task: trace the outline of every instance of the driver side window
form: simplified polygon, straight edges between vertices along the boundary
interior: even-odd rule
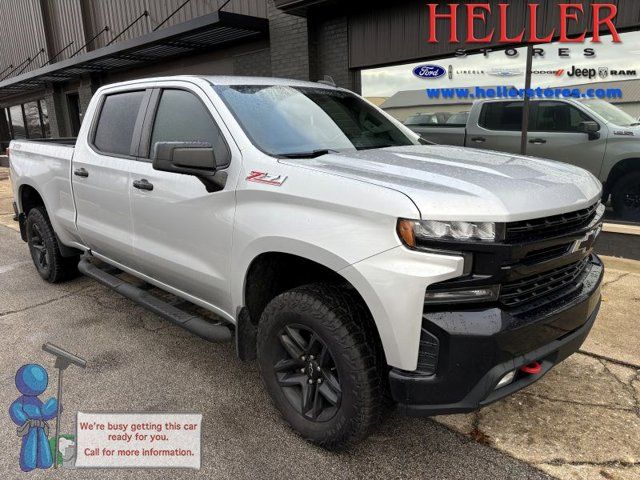
[[[590,117],[575,107],[564,102],[558,102],[544,101],[538,103],[535,119],[531,131],[546,132],[581,132],[580,123],[593,120]]]
[[[158,142],[198,142],[207,143],[213,146],[216,158],[225,158],[228,154],[228,148],[220,130],[217,126],[206,107],[197,96],[188,91],[175,89],[166,89],[162,91],[156,114],[151,138],[150,151],[152,159],[155,153],[155,148]]]

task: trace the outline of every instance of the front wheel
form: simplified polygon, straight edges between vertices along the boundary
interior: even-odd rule
[[[640,172],[637,171],[625,174],[616,182],[612,190],[612,203],[616,216],[623,220],[634,221],[640,220]]]
[[[364,311],[347,289],[327,285],[317,284],[302,287],[283,293],[270,302],[262,315],[258,330],[258,360],[262,377],[267,390],[284,419],[303,437],[325,448],[335,450],[344,448],[366,437],[379,420],[382,398],[378,363],[374,345],[368,341],[363,322]]]

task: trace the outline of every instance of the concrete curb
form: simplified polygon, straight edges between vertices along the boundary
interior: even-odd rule
[[[601,258],[604,263],[606,268],[623,271],[636,274],[640,274],[640,261],[624,258],[608,256],[602,255]]]

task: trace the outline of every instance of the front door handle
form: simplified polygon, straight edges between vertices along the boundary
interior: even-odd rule
[[[486,142],[486,138],[484,137],[473,137],[472,136],[471,141],[477,143],[482,143]]]
[[[145,179],[141,179],[143,180],[137,180],[133,182],[133,184],[134,188],[142,190],[151,191],[153,190],[154,186],[149,182]]]
[[[539,145],[548,143],[547,142],[545,139],[541,138],[535,138],[529,140],[529,143]]]
[[[74,171],[74,175],[85,178],[89,176],[89,172],[85,169],[83,168],[79,168]]]

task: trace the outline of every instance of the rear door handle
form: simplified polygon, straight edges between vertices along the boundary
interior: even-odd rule
[[[133,182],[133,184],[134,188],[142,190],[151,191],[153,190],[154,186],[149,182],[145,179],[141,179],[143,180],[137,180]]]
[[[74,175],[85,178],[89,176],[89,172],[85,169],[83,168],[79,168],[74,171]]]
[[[486,142],[486,138],[484,137],[473,137],[472,136],[471,141],[477,143],[482,143]]]
[[[545,139],[541,138],[535,138],[528,141],[530,142],[528,143],[540,145],[541,144],[546,144],[547,142]]]

